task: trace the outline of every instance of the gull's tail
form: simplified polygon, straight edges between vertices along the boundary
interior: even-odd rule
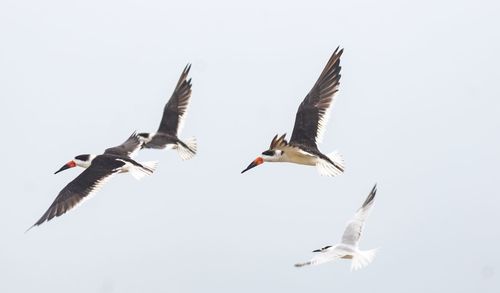
[[[375,257],[377,250],[378,249],[372,249],[370,250],[362,251],[360,250],[353,254],[353,256],[351,266],[351,271],[357,270],[365,267],[372,262]]]
[[[155,170],[157,166],[158,162],[156,161],[149,161],[147,162],[142,162],[136,166],[133,166],[129,171],[132,176],[136,179],[139,180],[143,178],[144,176],[151,175]]]
[[[182,160],[187,160],[193,158],[197,151],[197,141],[195,137],[193,137],[188,139],[185,142],[179,141],[177,149],[180,156]]]
[[[335,151],[331,153],[327,155],[327,156],[329,160],[325,159],[320,159],[316,164],[317,169],[321,176],[328,176],[332,177],[337,176],[343,173],[344,171],[345,165],[344,160],[342,156],[339,152]]]

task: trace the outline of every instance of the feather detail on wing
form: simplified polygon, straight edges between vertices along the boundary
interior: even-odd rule
[[[365,221],[369,214],[373,205],[374,200],[377,190],[377,186],[375,185],[368,196],[360,209],[359,208],[354,217],[348,223],[346,227],[341,241],[343,244],[350,245],[357,247],[359,241],[361,236]]]
[[[127,140],[123,143],[122,144],[105,150],[104,154],[109,154],[113,155],[120,156],[134,157],[141,148],[143,143],[139,137],[136,132],[133,132]]]
[[[293,131],[290,142],[316,147],[317,143],[321,142],[329,116],[329,110],[333,102],[333,96],[338,91],[341,77],[340,72],[341,71],[340,60],[343,50],[337,47],[315,84],[300,105],[297,112]]]
[[[189,63],[183,71],[179,79],[175,89],[171,97],[165,106],[161,122],[158,131],[160,132],[177,136],[182,130],[185,118],[186,118],[192,90],[191,79],[187,79],[191,66]]]
[[[310,265],[317,265],[325,263],[330,262],[343,257],[345,255],[333,247],[326,249],[324,249],[320,250],[318,254],[314,256],[311,260],[304,262],[295,264],[296,267],[300,267]]]
[[[276,136],[273,138],[269,148],[270,150],[281,149],[284,147],[288,146],[288,143],[286,139],[285,140],[286,133],[284,134],[278,138],[278,135],[274,135]]]
[[[101,157],[109,163],[110,159],[97,156],[92,165],[86,169],[78,176],[61,190],[56,198],[46,212],[42,216],[33,226],[37,226],[56,217],[58,217],[70,210],[74,208],[85,200],[89,198],[103,186],[119,169],[124,163],[117,160],[112,160],[113,169],[103,168],[99,161]]]

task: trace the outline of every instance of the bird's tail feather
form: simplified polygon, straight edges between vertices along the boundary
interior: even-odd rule
[[[325,159],[320,159],[316,164],[317,169],[320,174],[320,175],[333,177],[342,174],[344,171],[345,166],[343,157],[342,156],[339,152],[335,151],[327,155],[331,162],[330,162]]]
[[[351,271],[357,270],[363,268],[372,262],[375,257],[377,250],[378,249],[370,249],[372,250],[360,251],[356,252],[353,256],[351,266]]]
[[[129,170],[131,174],[135,179],[139,180],[148,175],[151,175],[156,169],[158,162],[159,161],[146,161],[148,162],[144,162],[140,163],[140,166],[135,166]]]
[[[178,145],[177,149],[180,156],[182,160],[187,160],[193,158],[197,151],[197,141],[195,137],[192,137],[183,142],[179,142]]]

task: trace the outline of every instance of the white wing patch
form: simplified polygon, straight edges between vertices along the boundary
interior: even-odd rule
[[[326,130],[326,126],[328,123],[330,116],[330,109],[332,108],[333,102],[334,101],[332,101],[329,108],[325,109],[325,111],[324,115],[320,116],[318,123],[316,135],[316,143],[318,144],[322,142],[324,137],[324,134]]]
[[[189,96],[187,103],[186,101],[186,105],[184,107],[185,109],[183,114],[178,116],[178,117],[177,136],[179,137],[184,127],[185,122],[188,112],[189,107],[191,100]]]
[[[334,261],[344,256],[341,252],[334,247],[333,247],[329,249],[321,252],[310,260],[306,262],[300,263],[295,264],[296,267],[300,267],[310,265],[318,265],[329,262]]]
[[[373,201],[366,206],[359,209],[356,213],[354,217],[347,224],[346,228],[342,237],[342,243],[347,245],[351,245],[357,247],[361,236],[365,221],[369,214],[373,205]]]

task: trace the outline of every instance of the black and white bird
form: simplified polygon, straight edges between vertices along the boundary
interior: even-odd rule
[[[184,161],[191,158],[196,154],[197,148],[197,140],[193,137],[183,141],[178,138],[178,137],[183,127],[184,121],[186,117],[192,91],[191,79],[186,79],[192,65],[188,64],[183,71],[170,99],[164,108],[163,116],[157,131],[153,133],[139,133],[138,135],[144,143],[144,148],[161,149],[168,148],[177,149],[180,156]]]
[[[62,166],[55,174],[67,169],[78,166],[86,169],[62,189],[52,204],[42,216],[30,229],[54,218],[62,215],[87,199],[115,174],[119,173],[130,172],[131,175],[138,180],[147,175],[151,175],[156,168],[157,162],[153,161],[139,163],[132,159],[136,152],[141,149],[142,143],[135,131],[124,143],[118,146],[106,149],[104,153],[100,155],[85,154],[76,156],[75,158]]]
[[[340,259],[352,259],[351,270],[357,270],[366,266],[372,262],[376,254],[377,249],[365,250],[360,250],[358,245],[363,229],[365,221],[371,210],[377,190],[376,184],[375,185],[360,209],[356,213],[354,217],[348,222],[341,240],[341,243],[333,246],[326,246],[320,249],[315,250],[312,252],[319,253],[313,258],[306,262],[295,264],[296,267],[300,267],[310,265],[318,265],[323,263],[330,262]]]
[[[329,60],[319,78],[298,108],[292,135],[289,142],[285,139],[286,133],[278,138],[278,134],[274,137],[268,150],[264,151],[261,156],[252,161],[248,167],[240,173],[243,173],[265,162],[287,162],[305,165],[310,165],[315,166],[321,175],[330,176],[335,176],[344,172],[344,162],[342,156],[337,152],[326,155],[319,151],[317,143],[321,142],[329,114],[328,111],[332,104],[334,95],[339,90],[340,70],[341,72],[340,59],[343,51],[337,48]]]

